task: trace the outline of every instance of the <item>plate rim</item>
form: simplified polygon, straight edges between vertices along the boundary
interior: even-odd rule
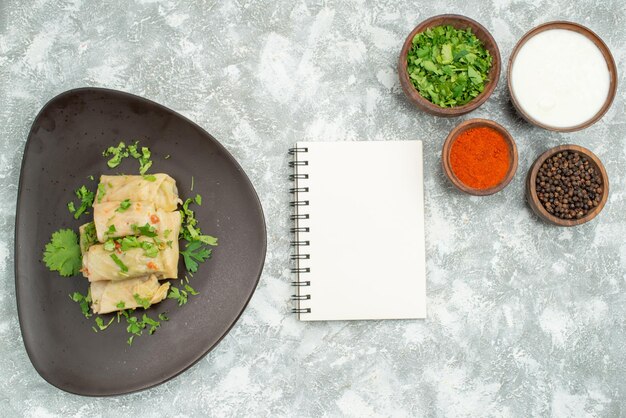
[[[13,249],[15,297],[19,326],[23,344],[29,360],[39,376],[51,385],[65,392],[86,397],[108,397],[128,395],[156,387],[177,377],[194,366],[222,342],[242,316],[253,296],[256,292],[264,269],[267,255],[267,227],[262,203],[254,186],[246,172],[226,147],[205,129],[190,119],[170,108],[152,100],[124,91],[99,87],[79,87],[64,91],[54,96],[43,105],[34,118],[29,130],[24,147],[21,162],[16,200]],[[136,100],[154,106],[179,118],[198,129],[214,141],[217,146],[242,174],[245,182],[251,189],[262,223],[262,256],[254,284],[254,288],[243,305],[236,317],[217,341],[197,356],[185,367],[166,377],[150,383],[140,385],[132,390],[120,391],[112,391],[108,393],[80,393],[61,386],[51,381],[41,372],[33,358],[31,350],[24,337],[24,329],[22,309],[20,302],[18,281],[19,269],[17,261],[18,247],[18,232],[20,221],[21,196],[23,189],[23,175],[27,152],[31,144],[35,124],[50,104],[59,99],[74,94],[87,92],[103,93],[122,96],[127,99]]]

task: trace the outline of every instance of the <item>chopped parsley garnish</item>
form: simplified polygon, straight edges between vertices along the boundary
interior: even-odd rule
[[[115,249],[115,241],[112,239],[108,239],[103,245],[104,250],[111,252],[113,252]]]
[[[125,307],[125,302],[123,301],[121,301],[117,303],[116,306],[119,309],[124,309]]]
[[[156,176],[152,175],[145,175],[144,174],[143,179],[150,182],[155,182],[156,180]]]
[[[116,210],[116,212],[124,212],[130,208],[131,204],[130,199],[126,199],[122,201],[119,206]]]
[[[145,174],[152,164],[151,157],[151,152],[148,147],[138,147],[138,140],[133,144],[126,146],[125,142],[121,141],[116,148],[112,146],[108,148],[103,152],[103,156],[108,157],[112,157],[107,161],[107,165],[111,168],[115,168],[121,163],[123,159],[129,157],[129,156],[138,160],[140,164],[140,174]]]
[[[128,268],[122,261],[115,253],[111,253],[110,256],[116,264],[117,264],[121,271],[125,273],[128,272]]]
[[[105,235],[112,235],[116,232],[116,228],[114,224],[111,224],[105,233]]]
[[[424,98],[441,107],[452,107],[466,104],[479,95],[484,89],[488,81],[488,73],[492,65],[492,57],[482,42],[476,37],[471,28],[463,30],[457,29],[449,25],[442,25],[429,28],[422,32],[415,35],[412,42],[412,46],[407,55],[407,71],[412,84]]]
[[[75,219],[79,218],[81,214],[86,213],[86,209],[92,206],[94,198],[94,193],[89,190],[83,185],[75,191],[75,195],[81,200],[80,207],[76,209],[74,202],[69,202],[67,205],[69,211],[73,214]]]
[[[131,225],[133,226],[131,226],[134,232],[139,235],[143,235],[149,237],[155,237],[157,236],[156,229],[152,226],[147,223],[143,226]]]
[[[106,185],[103,183],[99,183],[97,189],[97,203],[101,203],[101,202],[103,198],[106,193]]]
[[[89,175],[88,178],[89,180],[94,181],[95,180],[93,175]]]
[[[89,222],[81,227],[79,230],[80,232],[80,236],[79,241],[80,245],[81,253],[87,252],[89,248],[97,242],[97,235],[95,226],[94,222]]]
[[[100,317],[96,317],[95,321],[100,331],[106,330],[111,323],[112,323],[115,318],[116,317],[112,317],[109,322],[105,325],[103,319]]]
[[[147,316],[147,314],[143,314],[141,321],[137,317],[126,314],[126,319],[128,324],[127,329],[128,333],[132,334],[127,341],[128,344],[131,345],[135,336],[141,336],[144,329],[149,326],[148,330],[149,334],[153,334],[160,326],[160,322],[153,319]]]
[[[73,294],[69,295],[70,299],[76,302],[80,305],[81,311],[85,318],[89,318],[93,315],[90,312],[90,308],[89,306],[91,301],[91,297],[89,293],[85,296],[78,292],[74,292]]]
[[[200,206],[202,203],[202,199],[201,195],[197,194],[195,198],[195,202]]]
[[[217,246],[218,242],[217,238],[209,235],[203,235],[201,231],[197,225],[198,221],[195,217],[195,214],[193,210],[189,209],[189,204],[196,202],[201,201],[201,196],[197,195],[195,199],[187,198],[183,204],[181,213],[182,219],[182,226],[180,236],[181,239],[185,239],[188,241],[200,241],[208,245]]]
[[[158,318],[162,321],[169,321],[169,317],[167,316],[166,312],[165,312],[158,314]]]
[[[141,242],[141,247],[144,251],[144,254],[148,257],[153,258],[157,257],[159,250],[158,246],[152,243],[146,241],[142,241],[144,242]]]
[[[136,302],[140,305],[145,309],[149,308],[151,304],[151,302],[149,298],[141,298],[139,294],[135,293],[133,296]]]
[[[172,231],[170,229],[166,229],[165,231],[164,229],[163,236],[164,238],[168,238],[169,235]]]
[[[183,257],[185,266],[188,271],[192,273],[197,272],[199,264],[205,261],[211,257],[212,250],[208,248],[199,241],[194,241],[186,244],[185,250],[179,252]]]
[[[189,284],[185,284],[184,286],[185,290],[189,292],[189,294],[193,295],[197,295],[200,293],[198,292],[192,288]]]
[[[72,229],[60,229],[52,234],[51,241],[45,247],[43,256],[43,260],[46,266],[52,271],[57,271],[63,276],[67,277],[75,275],[79,273],[82,263],[81,251],[77,235]]]
[[[188,300],[188,296],[187,291],[183,290],[179,290],[179,289],[173,286],[171,286],[170,291],[167,297],[169,299],[173,299],[177,301],[179,306],[186,304]]]
[[[133,248],[137,248],[141,245],[140,244],[136,236],[127,236],[122,238],[119,242],[120,242],[120,249],[125,252],[126,251]]]
[[[107,165],[111,168],[117,167],[121,162],[123,158],[128,157],[128,151],[124,142],[120,142],[117,147],[112,147],[114,146],[109,147],[103,152],[103,156],[107,157],[112,155],[112,158],[107,161]]]

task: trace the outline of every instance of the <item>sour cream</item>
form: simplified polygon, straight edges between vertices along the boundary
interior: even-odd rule
[[[599,48],[587,37],[575,31],[564,29],[549,29],[534,35],[521,46],[512,64],[511,79],[512,92],[519,106],[533,119],[545,125],[556,128],[569,128],[587,122],[599,112],[609,95],[610,83],[610,75],[607,63]]]

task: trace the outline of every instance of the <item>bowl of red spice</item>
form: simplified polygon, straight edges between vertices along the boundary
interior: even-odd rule
[[[442,163],[444,171],[451,183],[458,189],[469,194],[479,196],[491,195],[503,189],[510,183],[516,172],[518,164],[518,156],[516,144],[509,132],[499,124],[493,121],[484,119],[471,119],[461,123],[450,132],[443,146],[442,155]]]
[[[607,173],[600,159],[590,150],[580,146],[570,144],[553,147],[540,155],[532,166],[527,177],[527,188],[528,202],[531,208],[541,219],[558,226],[576,226],[587,222],[595,218],[602,210],[608,200],[609,188],[609,182]]]

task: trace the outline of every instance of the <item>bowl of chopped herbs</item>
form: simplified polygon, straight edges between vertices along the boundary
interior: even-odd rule
[[[474,110],[483,104],[493,92],[499,79],[501,64],[499,49],[492,35],[479,23],[461,15],[446,14],[432,17],[419,24],[407,37],[399,57],[398,70],[401,86],[408,99],[420,109],[434,115],[448,117],[463,115]]]

